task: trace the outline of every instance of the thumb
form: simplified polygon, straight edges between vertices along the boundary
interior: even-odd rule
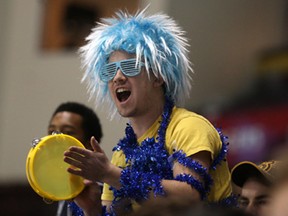
[[[90,140],[91,147],[92,147],[95,152],[99,152],[103,153],[103,151],[100,146],[98,142],[93,135]]]

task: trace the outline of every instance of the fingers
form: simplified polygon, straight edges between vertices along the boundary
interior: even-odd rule
[[[70,152],[74,152],[79,154],[82,155],[87,156],[85,155],[89,154],[89,150],[87,150],[87,149],[74,146],[73,146],[68,149],[69,150],[65,152],[69,152],[68,151]]]
[[[64,158],[69,157],[67,158],[71,158],[78,161],[82,162],[85,156],[73,151],[65,151],[64,154]]]
[[[83,169],[83,163],[80,161],[74,159],[70,157],[64,157],[64,162],[65,162],[77,168],[82,169]]]
[[[82,150],[77,148],[76,147],[76,152],[75,152],[73,147],[69,149],[70,150],[64,152],[64,162],[68,163],[69,164],[73,166],[67,169],[67,171],[73,174],[80,175],[82,170],[84,169],[84,163],[86,159],[84,155],[79,154],[77,150]]]
[[[97,140],[96,140],[94,136],[92,136],[90,140],[90,143],[94,151],[97,152],[103,153],[103,151],[100,146]]]
[[[83,177],[83,174],[81,170],[72,168],[73,167],[69,167],[67,170],[69,173],[79,176]]]
[[[89,179],[84,179],[83,181],[84,185],[88,186],[89,185],[95,185],[95,184],[99,186],[103,186],[103,183],[95,181],[87,180]]]
[[[83,180],[84,185],[88,186],[89,185],[95,184],[93,181],[86,179]]]

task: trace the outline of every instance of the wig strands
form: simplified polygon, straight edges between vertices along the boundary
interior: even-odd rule
[[[86,38],[87,44],[79,49],[83,69],[85,67],[85,72],[82,81],[86,81],[88,85],[88,90],[90,97],[95,99],[96,104],[108,103],[112,117],[116,113],[116,109],[108,92],[108,83],[100,80],[99,73],[104,65],[107,64],[110,54],[114,51],[120,50],[128,52],[130,54],[135,54],[138,61],[144,59],[146,70],[148,74],[152,72],[157,77],[162,76],[166,86],[166,95],[171,97],[177,106],[182,104],[183,98],[188,97],[191,87],[191,74],[193,71],[188,56],[188,45],[187,40],[184,36],[185,32],[179,27],[173,19],[164,14],[158,14],[150,16],[145,16],[146,8],[133,15],[128,14],[122,11],[117,12],[115,17],[111,18],[102,19],[102,22],[97,24],[90,35]]]

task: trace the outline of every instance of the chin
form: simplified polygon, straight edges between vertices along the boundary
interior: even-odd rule
[[[119,106],[117,110],[119,115],[123,117],[128,117],[126,115],[126,111],[125,110],[121,108],[119,110]]]
[[[120,116],[126,118],[130,117],[132,116],[128,114],[130,113],[124,112],[119,112]]]
[[[123,117],[126,118],[132,117],[133,116],[133,112],[131,110],[123,109],[118,109],[118,113]]]

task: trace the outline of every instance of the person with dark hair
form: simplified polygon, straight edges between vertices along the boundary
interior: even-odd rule
[[[100,142],[103,135],[102,130],[101,124],[99,119],[95,112],[90,108],[84,105],[77,102],[66,102],[59,105],[54,112],[49,122],[48,129],[48,133],[49,135],[55,132],[60,133],[66,134],[74,137],[80,141],[86,148],[91,150],[90,139],[92,137],[94,137]],[[74,202],[58,201],[58,207],[56,216],[68,216],[72,215],[72,209],[82,213],[82,211]],[[94,188],[94,192],[92,189],[92,195],[95,195],[95,200],[97,197],[98,190]],[[84,190],[87,191],[87,189]]]
[[[52,134],[52,132],[60,132],[65,134],[70,135],[78,139],[87,149],[91,149],[90,139],[93,135],[100,143],[103,135],[101,125],[98,117],[94,111],[90,108],[82,104],[75,102],[67,102],[59,105],[53,113],[49,123],[48,130],[48,134]]]
[[[91,97],[95,96],[97,105],[107,103],[110,108],[109,117],[113,118],[118,113],[128,120],[124,136],[114,148],[111,163],[95,138],[90,139],[93,151],[81,148],[72,147],[64,153],[64,161],[73,166],[68,168],[68,172],[82,177],[90,182],[100,181],[105,183],[101,197],[103,208],[98,208],[83,201],[86,205],[82,207],[86,215],[120,215],[123,209],[125,215],[149,199],[164,197],[176,197],[181,200],[186,200],[192,204],[196,202],[218,203],[225,204],[232,203],[230,173],[226,159],[227,147],[227,140],[220,130],[216,129],[207,119],[200,115],[181,107],[184,98],[189,95],[191,87],[191,64],[188,58],[188,45],[184,33],[174,20],[165,14],[149,15],[143,10],[133,15],[123,12],[117,13],[115,17],[104,20],[95,27],[87,39],[88,43],[80,49],[83,66],[86,70],[83,79],[88,82],[88,87]]]
[[[237,164],[233,167],[231,175],[232,177],[232,182],[241,189],[240,194],[238,201],[239,207],[252,215],[257,216],[263,216],[267,210],[269,204],[271,200],[271,187],[275,184],[278,175],[276,171],[280,168],[281,161],[272,160],[266,161],[258,164],[248,161],[244,161]]]

